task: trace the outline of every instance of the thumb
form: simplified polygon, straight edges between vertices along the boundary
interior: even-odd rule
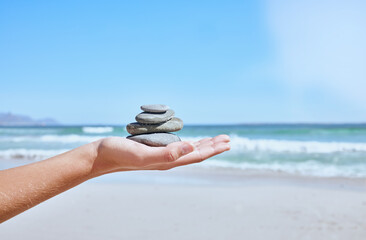
[[[188,142],[177,142],[169,144],[165,147],[159,148],[154,148],[158,151],[154,154],[154,162],[173,162],[185,155],[194,151],[194,146]]]

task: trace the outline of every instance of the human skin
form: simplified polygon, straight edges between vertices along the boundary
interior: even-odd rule
[[[111,137],[102,139],[82,146],[51,158],[38,162],[10,169],[0,171],[0,223],[5,221],[22,212],[46,200],[82,183],[88,180],[108,173],[137,170],[167,170],[176,167],[200,162],[208,158],[221,153],[230,149],[229,143],[230,139],[227,135],[220,135],[213,138],[208,138],[195,142],[179,142],[170,144],[165,147],[151,147],[120,137]]]

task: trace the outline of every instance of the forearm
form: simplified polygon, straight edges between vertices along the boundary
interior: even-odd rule
[[[59,155],[46,160],[23,166],[0,171],[0,223],[38,204],[81,183],[87,180],[93,176],[93,161],[96,156],[96,143],[92,143],[80,147],[68,152]]]

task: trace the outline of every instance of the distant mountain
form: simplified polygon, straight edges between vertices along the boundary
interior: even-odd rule
[[[10,113],[0,113],[0,126],[49,126],[60,125],[57,121],[51,118],[46,118],[37,120],[32,118],[28,116]]]

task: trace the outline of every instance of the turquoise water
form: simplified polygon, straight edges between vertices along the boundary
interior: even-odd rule
[[[201,138],[223,134],[231,135],[232,150],[202,163],[198,167],[221,168],[234,168],[246,170],[284,172],[294,174],[327,177],[339,176],[350,177],[366,177],[366,124],[357,124],[349,125],[256,125],[200,126],[186,126],[178,134],[184,140],[193,141]],[[28,162],[41,160],[103,137],[112,136],[127,136],[128,134],[123,126],[63,126],[61,127],[6,127],[0,128],[0,167],[4,168],[4,162]]]

